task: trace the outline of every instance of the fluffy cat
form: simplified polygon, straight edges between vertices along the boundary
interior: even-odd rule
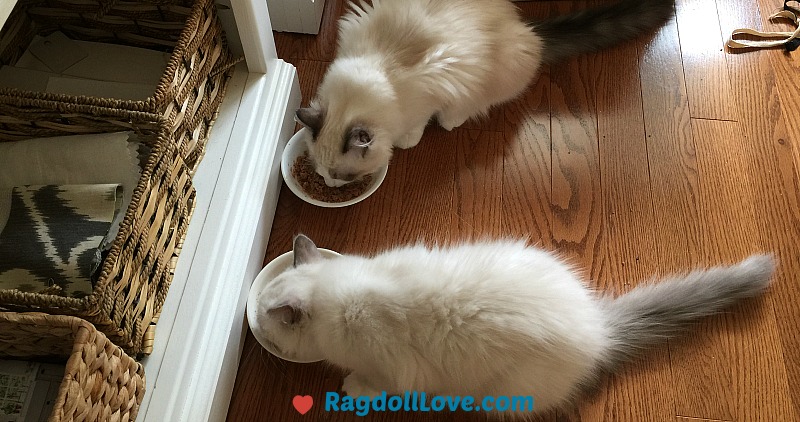
[[[761,294],[768,286],[776,265],[770,255],[755,255],[733,266],[710,268],[640,286],[616,298],[591,291],[572,269],[550,253],[527,246],[524,241],[495,241],[432,249],[421,245],[393,249],[371,258],[347,255],[324,260],[312,241],[301,234],[294,241],[295,265],[271,281],[259,295],[257,336],[269,340],[284,357],[312,356],[351,371],[341,389],[353,396],[402,393],[406,391],[424,391],[430,394],[485,396],[534,396],[536,414],[565,404],[603,372],[610,371],[642,349],[673,336],[692,321],[717,312],[739,300]]]
[[[296,119],[311,130],[313,138],[307,146],[317,171],[329,186],[338,186],[375,172],[389,162],[393,147],[410,148],[418,143],[429,120],[434,116],[443,128],[450,130],[474,116],[485,115],[491,106],[513,99],[527,87],[542,65],[583,53],[609,47],[657,28],[670,19],[674,9],[674,0],[628,0],[538,22],[528,22],[519,16],[517,7],[508,0],[374,0],[371,4],[353,5],[340,21],[337,53],[309,107],[297,110]]]

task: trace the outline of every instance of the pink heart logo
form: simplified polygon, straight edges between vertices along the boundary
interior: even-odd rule
[[[292,403],[295,409],[302,415],[306,414],[311,408],[313,404],[313,398],[309,395],[303,396],[297,395],[293,398]]]

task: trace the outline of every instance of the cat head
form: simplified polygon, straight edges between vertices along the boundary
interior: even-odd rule
[[[304,362],[324,359],[322,352],[314,339],[313,299],[318,278],[312,265],[325,259],[312,241],[304,235],[299,235],[294,238],[292,268],[288,269],[269,282],[258,296],[257,323],[251,328],[260,341],[268,343],[273,352],[286,359]]]
[[[297,121],[310,130],[313,136],[307,141],[309,154],[317,173],[323,177],[328,186],[340,186],[376,172],[390,161],[393,142],[398,136],[399,120],[400,116],[394,90],[379,65],[365,58],[348,58],[335,60],[330,67],[318,89],[317,95],[308,108],[300,108],[296,114]]]
[[[345,368],[354,368],[367,356],[363,353],[365,338],[381,342],[380,335],[392,335],[387,333],[364,335],[364,327],[373,327],[376,321],[390,321],[394,319],[384,315],[386,294],[381,292],[379,300],[373,295],[375,291],[383,291],[379,284],[385,272],[371,269],[365,258],[345,254],[337,257],[324,256],[312,241],[304,235],[297,235],[293,243],[294,264],[267,283],[259,294],[257,300],[256,323],[251,325],[254,335],[268,350],[285,359],[300,362],[309,362],[323,360]],[[375,303],[380,306],[368,305]]]

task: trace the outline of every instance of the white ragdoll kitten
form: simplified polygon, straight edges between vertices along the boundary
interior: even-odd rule
[[[394,394],[416,391],[439,395],[484,396],[533,396],[535,414],[565,404],[603,372],[608,372],[646,346],[666,340],[692,321],[719,311],[741,299],[760,295],[768,286],[776,265],[770,255],[755,255],[736,265],[696,271],[684,276],[674,276],[655,284],[647,282],[616,298],[591,291],[572,269],[552,254],[526,245],[524,241],[497,241],[431,249],[421,245],[390,250],[371,258],[347,255],[325,260],[310,239],[301,235],[294,240],[295,265],[265,286],[258,299],[258,337],[268,339],[282,356],[322,359],[352,372],[345,379],[342,389],[351,396]]]
[[[340,20],[337,53],[309,107],[298,110],[296,119],[311,130],[313,139],[309,143],[309,156],[329,186],[338,186],[375,172],[389,162],[393,147],[410,148],[418,143],[429,120],[434,116],[447,131],[461,125],[469,118],[486,114],[490,107],[517,97],[530,83],[542,65],[583,53],[609,47],[659,27],[673,15],[674,0],[628,0],[538,22],[530,22],[519,16],[518,8],[508,0],[373,0],[371,4],[353,5]]]

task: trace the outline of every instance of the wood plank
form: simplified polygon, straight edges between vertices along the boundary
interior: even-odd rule
[[[800,50],[787,55],[780,49],[772,49],[727,55],[731,78],[742,120],[741,128],[746,140],[743,144],[754,186],[755,203],[759,214],[756,223],[761,240],[761,249],[777,252],[780,262],[772,297],[789,385],[800,385],[800,338],[794,334],[800,321],[800,290],[796,282],[796,276],[800,271],[800,251],[797,247],[797,240],[800,236],[800,126],[796,115],[800,93],[797,79]],[[736,0],[719,9],[722,33],[727,37],[733,29],[740,27],[770,30],[785,30],[786,24],[777,25],[767,22],[767,16],[783,3],[773,0],[754,2]],[[789,389],[794,415],[800,416],[800,391]]]
[[[734,322],[724,316],[707,319],[695,330],[671,342],[670,348],[674,379],[676,386],[676,412],[680,415],[718,419],[733,419],[736,405],[736,398],[731,390],[732,377],[730,366],[734,364],[741,351],[737,350],[730,338]],[[726,235],[734,228],[725,227],[725,223],[740,217],[742,211],[736,212],[726,205],[735,196],[747,193],[747,183],[742,183],[737,187],[730,186],[731,196],[725,196],[725,187],[719,186],[731,171],[737,171],[736,167],[715,166],[713,161],[709,162],[709,157],[717,158],[706,146],[715,142],[725,142],[726,136],[723,132],[709,133],[710,128],[722,127],[727,128],[736,127],[730,121],[720,125],[720,122],[692,121],[693,127],[700,126],[693,134],[696,143],[701,186],[697,192],[697,203],[700,215],[695,217],[693,226],[700,229],[703,239],[693,252],[703,266],[734,262],[747,253],[731,251]],[[720,156],[717,160],[729,160]]]
[[[403,193],[403,200],[399,210],[395,210],[395,218],[400,219],[401,228],[397,236],[396,243],[403,244],[415,242],[422,240],[431,243],[448,243],[451,239],[457,240],[459,236],[452,234],[450,230],[453,213],[456,162],[455,143],[461,131],[466,129],[459,129],[449,132],[437,127],[429,127],[422,140],[416,147],[406,150],[396,150],[396,156],[403,156],[408,164],[400,175],[406,183]]]
[[[793,157],[796,163],[800,163],[800,119],[795,115],[800,108],[800,81],[797,76],[800,72],[800,48],[788,53],[782,47],[761,52],[761,56],[766,56],[774,69],[775,82],[778,96],[782,105],[782,109],[790,112],[788,117],[785,121],[790,136],[781,144],[784,148],[788,145],[793,152]],[[757,0],[758,7],[751,2],[744,5],[749,13],[736,14],[729,11],[720,11],[721,19],[723,23],[723,35],[728,36],[732,30],[731,25],[740,25],[744,27],[759,28],[765,31],[783,31],[792,30],[793,26],[784,19],[774,22],[769,21],[768,17],[776,10],[783,7],[783,0]],[[800,169],[798,164],[795,169]]]
[[[644,40],[638,40],[600,53],[597,60],[596,91],[599,152],[602,195],[603,235],[600,249],[601,269],[597,277],[600,289],[621,293],[632,288],[641,280],[649,279],[657,270],[658,256],[652,229],[655,223],[652,209],[646,140],[642,108],[642,96],[638,62],[639,50]],[[674,417],[673,391],[666,348],[654,348],[646,354],[646,359],[623,367],[619,373],[610,378],[604,393],[605,403],[596,401],[592,407],[585,408],[581,415],[588,420],[665,420]]]
[[[600,181],[597,145],[597,123],[595,119],[595,96],[590,75],[593,75],[594,56],[585,56],[563,62],[544,70],[535,84],[523,97],[506,107],[505,135],[509,142],[505,162],[503,192],[503,226],[508,232],[530,234],[534,243],[547,249],[552,249],[589,274],[596,264],[593,260],[601,229],[601,218],[599,213]],[[585,8],[588,2],[521,3],[526,14],[532,16],[545,16]],[[580,420],[580,402],[542,416],[541,420]]]
[[[587,275],[596,276],[600,263],[596,258],[600,244],[603,220],[601,205],[601,174],[599,164],[599,157],[596,108],[596,89],[594,81],[597,63],[595,54],[578,58],[551,67],[550,103],[552,132],[552,224],[553,242],[559,253],[587,269]]]
[[[551,216],[551,162],[550,107],[549,98],[550,82],[549,73],[545,73],[523,97],[509,104],[505,111],[505,126],[504,135],[505,141],[501,212],[502,230],[504,235],[530,239],[534,243],[547,247],[552,247]]]
[[[534,110],[525,110],[525,106],[518,106],[521,113],[527,111],[528,117],[517,117],[517,122],[506,117],[513,125],[505,127],[508,137],[521,119],[526,121],[523,129],[541,132],[550,128],[551,134],[549,163],[545,164],[544,159],[537,160],[542,172],[549,171],[551,180],[550,195],[550,212],[539,214],[537,221],[546,222],[549,218],[553,241],[542,240],[543,246],[557,248],[559,254],[574,262],[586,267],[589,274],[595,274],[595,263],[591,258],[596,252],[602,224],[599,210],[600,200],[600,179],[595,102],[595,88],[590,78],[594,71],[595,55],[586,55],[554,65],[542,75],[550,79],[547,94],[550,98],[550,122],[549,126],[533,114],[546,106],[535,97],[525,100],[539,107]],[[595,3],[585,1],[579,2],[554,1],[545,3],[536,2],[520,4],[527,15],[536,18],[569,13],[588,8]],[[525,154],[544,152],[544,144],[532,149]],[[548,191],[538,189],[540,195]]]
[[[676,0],[676,15],[680,34],[681,46],[691,116],[695,118],[737,120],[735,104],[733,100],[723,47],[724,41],[721,36],[715,0]]]
[[[503,233],[517,237],[527,237],[533,243],[546,248],[552,248],[552,211],[551,192],[552,152],[550,102],[550,67],[541,68],[539,74],[525,93],[518,98],[503,106],[505,111],[503,130],[506,141],[504,164],[502,213]],[[516,4],[520,9],[521,15],[533,20],[549,16],[557,11],[552,3],[540,2],[525,2]]]
[[[501,211],[503,188],[504,161],[503,153],[505,145],[502,132],[467,130],[461,130],[454,142],[456,161],[454,195],[450,231],[456,235],[459,241],[475,241],[503,237]]]
[[[701,253],[705,228],[698,207],[699,181],[694,140],[692,136],[687,94],[685,88],[679,40],[676,22],[672,21],[646,46],[641,65],[643,106],[650,166],[651,193],[654,219],[658,224],[654,225],[654,234],[657,241],[660,274],[682,272],[706,264]],[[700,416],[716,418],[730,418],[735,404],[727,393],[730,379],[720,375],[720,365],[714,356],[721,353],[719,343],[705,338],[716,336],[711,330],[728,328],[701,324],[700,340],[695,332],[689,334],[690,340],[680,339],[670,347],[676,412],[681,415]]]
[[[704,361],[709,373],[718,373],[721,381],[718,391],[703,391],[723,398],[729,404],[728,414],[723,417],[712,415],[688,415],[719,419],[758,420],[792,420],[793,410],[788,395],[788,386],[780,341],[769,295],[765,298],[749,300],[735,306],[727,313],[708,320],[709,331],[699,330],[694,335],[684,338],[685,342],[710,341],[714,351]],[[703,244],[703,254],[710,263],[717,262],[721,263],[737,261],[754,252],[762,249],[756,221],[757,204],[753,180],[748,161],[752,152],[748,145],[750,141],[742,138],[739,123],[702,120],[695,120],[693,124],[693,133],[697,148],[698,169],[700,176],[700,204],[707,229],[707,240]],[[673,352],[674,367],[679,370],[685,364],[684,371],[697,370],[690,362],[698,360],[697,353],[708,353],[704,350],[685,348]],[[770,391],[770,395],[752,394],[755,390]],[[685,351],[689,354],[681,356],[677,353]]]
[[[644,47],[640,64],[644,123],[646,131],[651,188],[651,194],[654,219],[659,223],[653,226],[661,272],[683,271],[700,263],[697,255],[702,239],[697,206],[698,180],[695,145],[692,135],[688,99],[685,84],[677,26],[674,18]]]
[[[595,280],[602,266],[603,255],[598,251],[602,244],[603,224],[601,179],[596,108],[597,96],[596,79],[599,63],[597,55],[585,55],[551,66],[549,91],[550,103],[551,155],[550,217],[552,236],[551,247],[584,274],[587,279]],[[570,413],[570,420],[602,420],[608,400],[608,383],[604,382],[597,393],[588,397],[581,397],[572,409],[566,409],[564,413]],[[553,2],[552,7],[556,13],[561,14],[588,7],[589,2]]]
[[[552,220],[554,243],[558,245],[559,251],[589,264],[597,251],[602,230],[601,187],[601,174],[599,166],[599,153],[594,90],[588,79],[592,60],[579,59],[572,64],[553,73],[553,83],[551,88],[552,122]],[[591,274],[597,274],[593,268]]]

